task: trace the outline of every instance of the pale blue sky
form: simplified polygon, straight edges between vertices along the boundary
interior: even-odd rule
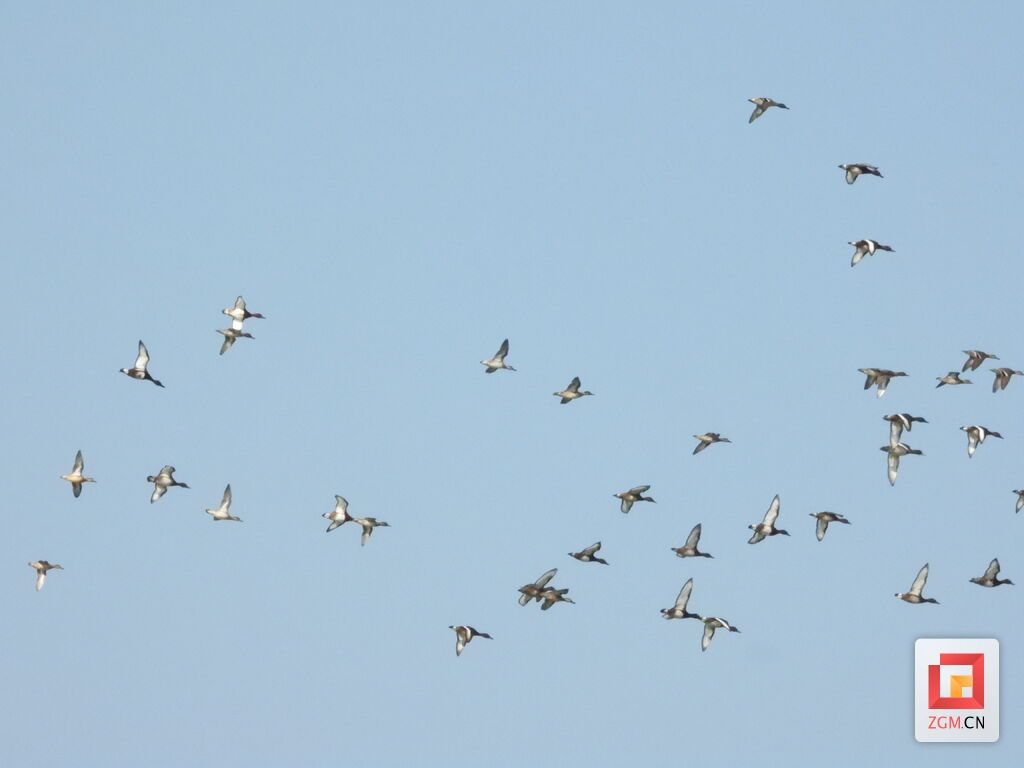
[[[1012,489],[1024,485],[1024,380],[993,396],[986,365],[970,387],[934,389],[934,377],[961,366],[961,350],[978,346],[1024,368],[1016,311],[1020,300],[1020,6],[964,3],[634,3],[92,4],[4,2],[0,24],[3,278],[2,454],[0,762],[13,765],[553,765],[584,758],[591,764],[794,764],[1011,765],[1024,757],[1020,733],[1024,515],[1014,515]],[[1003,642],[1002,741],[995,745],[917,745],[912,738],[912,647],[920,636],[995,636]],[[907,439],[927,455],[907,459],[894,489],[885,480],[886,412],[927,416]],[[659,618],[687,577],[696,580],[691,607],[736,623],[702,655],[699,624]],[[517,588],[552,566],[578,603],[544,612],[516,605]],[[255,336],[218,358],[220,313],[240,293],[269,319],[246,325]],[[323,534],[335,492],[349,497],[352,512],[390,521],[364,549],[351,528]],[[748,530],[778,492],[789,537],[747,546]],[[928,560],[936,606],[909,606],[893,598]],[[151,506],[145,477],[169,462],[189,485]],[[121,376],[143,338],[165,390]],[[907,370],[881,401],[861,389],[865,365]],[[80,448],[97,483],[76,500],[60,478]],[[969,583],[996,555],[1019,586],[985,591]],[[214,523],[204,514],[230,481],[243,525]],[[670,551],[700,521],[711,560],[678,560]],[[469,623],[494,635],[455,659],[451,623]],[[613,493],[643,482],[658,501],[621,516]],[[1003,432],[968,461],[960,425],[971,422]],[[840,511],[854,522],[817,543],[809,511]],[[848,241],[864,236],[895,246],[850,270]],[[485,376],[480,364],[507,335],[516,372]],[[550,394],[577,374],[597,396],[562,408]],[[27,562],[39,557],[65,564],[37,595]],[[564,554],[601,539],[610,567],[577,563]],[[886,175],[846,185],[837,164],[872,162]],[[749,98],[761,94],[789,104],[748,126]],[[709,429],[734,439],[694,457],[692,434]]]

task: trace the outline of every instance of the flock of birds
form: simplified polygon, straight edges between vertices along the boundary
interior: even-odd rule
[[[888,443],[880,449],[887,454],[887,473],[890,486],[896,483],[901,457],[924,454],[901,440],[904,432],[911,432],[915,423],[928,423],[925,418],[904,412],[883,416],[890,426]],[[694,585],[692,577],[684,583],[673,606],[660,611],[665,619],[698,619],[703,625],[701,651],[707,650],[717,629],[737,634],[740,630],[724,618],[687,611]],[[545,612],[557,603],[575,603],[568,595],[569,589],[550,585],[559,570],[553,567],[534,581],[519,587],[521,607],[537,601]],[[328,534],[350,522],[362,529],[361,545],[368,543],[375,528],[390,526],[387,522],[371,517],[352,517],[347,499],[337,494],[335,508],[321,516],[329,520]],[[243,329],[246,320],[265,316],[249,311],[240,295],[232,306],[221,311],[231,319],[231,327],[216,331],[224,337],[219,354],[224,355],[239,338],[255,338]],[[791,535],[776,525],[781,509],[781,498],[776,494],[760,522],[747,526],[753,532],[748,541],[752,546],[777,535]],[[998,360],[998,356],[978,350],[965,350],[967,358],[961,369],[937,378],[937,387],[971,384],[961,374],[979,369],[986,360]],[[884,395],[892,379],[908,376],[905,372],[879,368],[861,368],[866,377],[864,389],[876,387],[878,398]],[[175,467],[168,465],[146,480],[154,486],[149,502],[156,503],[171,487],[190,488],[174,478]],[[120,369],[127,377],[165,387],[149,373],[150,354],[141,339],[133,367]],[[922,596],[930,570],[927,562],[919,571],[908,591],[894,596],[910,604],[938,603],[934,598]],[[648,494],[650,485],[640,485],[613,495],[620,500],[620,511],[626,515],[639,502],[656,503]],[[967,456],[971,458],[988,437],[1003,438],[1000,433],[978,424],[959,427],[968,435]],[[71,471],[60,477],[71,484],[74,497],[80,497],[84,484],[97,482],[84,474],[84,456],[79,449]],[[693,527],[683,545],[671,549],[679,558],[714,557],[698,549],[703,526],[699,523]],[[850,266],[879,251],[893,252],[893,248],[868,238],[849,242],[855,249]],[[822,542],[831,523],[852,524],[844,515],[828,511],[809,513],[815,520],[815,536]],[[970,582],[989,588],[1014,584],[1008,579],[999,579],[1000,563],[994,558],[981,576],[970,578]],[[510,344],[506,338],[492,357],[481,361],[488,375],[500,370],[517,370],[506,362]],[[450,625],[456,636],[456,655],[460,655],[473,638],[493,638],[469,625]],[[562,390],[553,393],[563,405],[595,394],[582,388],[578,375]],[[230,513],[232,493],[228,483],[218,507],[205,510],[214,521],[242,521]],[[854,184],[863,174],[883,178],[877,167],[861,163],[840,165],[848,184]],[[579,551],[567,553],[578,562],[608,565],[607,561],[597,555],[602,546],[600,540]],[[761,96],[748,100],[756,106],[747,122],[752,123],[773,107],[789,110],[785,104]],[[1005,389],[1014,375],[1024,376],[1024,371],[1003,367],[994,368],[993,394]],[[36,591],[42,589],[49,571],[64,569],[60,564],[39,560],[28,563],[36,572]],[[698,442],[692,453],[696,455],[716,443],[730,443],[729,439],[714,431],[693,436]],[[1016,512],[1024,508],[1024,489],[1012,491],[1017,495]]]

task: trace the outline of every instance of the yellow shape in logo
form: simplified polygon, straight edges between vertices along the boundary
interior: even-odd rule
[[[951,675],[950,680],[951,689],[950,692],[951,698],[963,698],[963,688],[973,688],[973,677],[970,675]]]

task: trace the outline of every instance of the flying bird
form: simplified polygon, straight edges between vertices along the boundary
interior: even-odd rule
[[[254,336],[250,333],[243,331],[243,322],[238,320],[233,320],[231,328],[227,329],[219,329],[216,331],[225,337],[220,349],[220,355],[222,355],[231,348],[237,339],[242,338],[254,339]]]
[[[655,499],[642,495],[650,489],[651,485],[642,485],[620,493],[614,494],[612,496],[621,500],[620,508],[621,512],[625,514],[629,512],[635,502],[641,501],[655,503]]]
[[[856,248],[851,260],[851,267],[855,266],[867,255],[874,255],[876,251],[894,252],[893,248],[870,239],[863,239],[856,241],[848,241],[848,244]]]
[[[941,377],[937,377],[938,384],[935,386],[938,388],[947,385],[954,385],[972,384],[971,380],[961,378],[960,372],[952,371]]]
[[[789,536],[788,532],[775,527],[775,522],[779,516],[781,503],[779,495],[776,495],[764,515],[761,523],[747,527],[755,532],[748,541],[748,544],[755,544],[770,536],[781,535]]]
[[[96,481],[91,477],[83,476],[84,462],[82,453],[80,449],[76,455],[73,467],[70,473],[60,476],[71,484],[75,499],[79,497],[84,483],[95,483]]]
[[[573,378],[565,390],[552,394],[561,398],[560,403],[565,404],[585,396],[591,396],[595,393],[588,391],[580,391],[581,382],[579,376]]]
[[[716,617],[698,617],[705,625],[701,642],[701,646],[702,652],[707,650],[715,633],[716,629],[726,629],[730,632],[740,632],[739,629],[731,625],[724,619]]]
[[[660,612],[665,619],[684,619],[691,618],[700,619],[701,617],[697,614],[688,612],[686,608],[692,592],[693,584],[693,579],[689,578],[685,583],[681,589],[677,597],[674,605],[670,608],[661,609]]]
[[[58,569],[63,571],[63,566],[59,564],[52,564],[45,560],[38,561],[28,563],[28,565],[36,570],[37,574],[35,585],[36,592],[42,589],[46,580],[46,575],[49,570]]]
[[[222,313],[228,316],[239,323],[251,318],[264,319],[264,314],[249,312],[246,307],[246,302],[242,296],[238,296],[233,307],[222,310]]]
[[[541,609],[547,611],[554,603],[563,602],[574,604],[574,601],[566,596],[569,590],[566,588],[561,589],[547,588],[542,591],[538,596],[538,600],[543,601]]]
[[[752,123],[763,114],[768,108],[775,107],[788,110],[789,109],[785,104],[777,102],[770,98],[764,97],[756,97],[748,99],[749,103],[754,103],[755,107],[748,121],[748,124]]]
[[[456,632],[456,655],[459,657],[464,649],[474,637],[480,637],[488,639],[493,639],[489,634],[481,632],[470,626],[456,625],[451,625],[448,627]]]
[[[356,520],[347,512],[348,506],[348,501],[340,495],[336,495],[336,506],[332,511],[322,514],[322,517],[331,520],[329,527],[325,531],[329,533],[347,522]]]
[[[1016,509],[1016,513],[1019,513],[1024,506],[1024,490],[1016,490],[1016,489],[1012,491],[1017,495]]]
[[[886,415],[882,417],[890,423],[890,445],[895,445],[899,443],[904,430],[911,432],[913,423],[929,423],[922,417],[915,417],[908,413],[897,413],[899,414]]]
[[[728,438],[722,437],[719,433],[710,432],[703,434],[694,436],[699,442],[693,451],[693,456],[715,443],[729,443],[732,441]]]
[[[816,537],[818,541],[822,541],[826,533],[830,523],[835,522],[849,525],[850,521],[840,514],[825,511],[816,513],[808,513],[817,520],[816,527]]]
[[[518,600],[521,606],[525,606],[532,600],[541,601],[540,596],[545,589],[547,585],[557,573],[557,568],[553,568],[544,573],[534,582],[525,585],[519,588],[521,595]]]
[[[147,380],[158,386],[163,388],[165,386],[161,382],[153,378],[148,371],[148,364],[150,357],[144,343],[140,340],[138,344],[138,354],[133,368],[123,368],[119,371],[133,378],[139,380]]]
[[[712,555],[698,550],[698,545],[700,540],[702,529],[702,524],[697,524],[691,530],[684,544],[680,547],[671,549],[676,553],[677,557],[683,558],[690,557],[699,557],[712,558]]]
[[[1017,370],[1003,367],[1001,368],[990,369],[995,373],[992,389],[993,393],[1003,390],[1007,387],[1013,375],[1024,375],[1024,371]]]
[[[933,598],[923,598],[922,593],[928,577],[929,565],[926,563],[920,570],[915,579],[909,591],[905,593],[895,593],[896,597],[904,601],[912,604],[931,603],[938,604],[938,601]]]
[[[173,466],[168,465],[163,467],[157,475],[147,477],[147,482],[154,484],[154,490],[151,496],[151,503],[155,502],[163,496],[170,487],[179,487],[189,489],[188,485],[184,483],[180,483],[174,479],[173,474],[176,470]]]
[[[362,527],[361,546],[365,546],[375,527],[390,527],[389,523],[382,521],[378,521],[376,518],[369,517],[365,518],[353,518],[353,522]]]
[[[961,372],[965,372],[969,369],[973,371],[978,369],[984,362],[987,359],[999,360],[999,356],[978,350],[964,350],[963,353],[967,355],[967,359],[964,363]]]
[[[996,587],[1002,585],[1013,585],[1012,581],[1008,579],[999,580],[1000,565],[998,559],[993,559],[982,576],[970,578],[970,582],[977,584],[984,587]]]
[[[572,557],[582,562],[595,562],[608,565],[607,561],[599,557],[595,556],[596,552],[600,550],[602,545],[599,541],[578,552],[568,554]]]
[[[887,475],[891,486],[894,485],[897,477],[901,458],[907,455],[924,455],[921,450],[914,449],[906,443],[901,442],[894,445],[890,444],[879,448],[888,454],[887,461]]]
[[[228,484],[225,489],[220,505],[214,509],[205,509],[206,513],[212,516],[213,521],[235,521],[242,522],[241,518],[231,515],[229,512],[232,501],[232,495],[230,483]]]
[[[489,374],[502,369],[515,371],[515,368],[505,363],[505,359],[509,351],[509,342],[507,337],[501,344],[498,350],[492,358],[479,362],[486,367],[484,372]]]
[[[879,172],[878,168],[872,165],[864,164],[842,164],[837,167],[845,171],[845,176],[847,184],[852,184],[862,175],[873,175],[882,178],[882,174]]]
[[[884,395],[892,378],[908,376],[905,372],[885,369],[869,368],[857,369],[866,376],[864,387],[865,391],[872,386],[877,386],[877,397],[880,398]]]
[[[973,457],[977,447],[983,443],[987,437],[994,437],[1002,439],[1002,435],[983,426],[963,426],[959,429],[966,432],[968,437],[968,443],[967,452],[969,457]]]

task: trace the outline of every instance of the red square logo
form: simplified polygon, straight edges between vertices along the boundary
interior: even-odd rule
[[[928,665],[928,709],[984,709],[984,653],[940,653],[939,658],[940,664]],[[970,675],[948,675],[950,695],[945,697],[941,696],[943,673],[941,669],[945,666],[970,666],[972,671]],[[963,688],[970,688],[971,695],[967,696],[963,694]]]

